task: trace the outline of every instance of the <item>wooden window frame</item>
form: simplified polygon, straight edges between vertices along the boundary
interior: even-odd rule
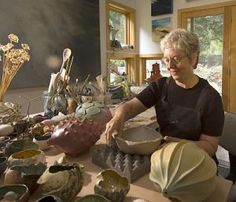
[[[223,49],[222,78],[222,97],[225,111],[236,112],[236,94],[235,90],[236,82],[236,75],[234,58],[235,53],[232,48],[233,39],[232,32],[233,28],[232,23],[232,14],[231,7],[236,6],[236,1],[228,1],[230,2],[225,2],[214,4],[183,9],[178,10],[178,27],[186,28],[187,24],[187,18],[192,17],[208,15],[213,15],[224,14],[224,45]]]
[[[135,53],[136,48],[135,31],[135,9],[129,7],[125,5],[115,2],[111,0],[107,0],[106,3],[106,40],[107,62],[108,64],[110,59],[114,60],[118,59],[125,60],[127,65],[127,70],[128,78],[129,82],[135,82],[139,79],[137,79],[135,68],[136,70],[136,57]],[[132,48],[123,49],[121,48],[114,48],[110,46],[110,41],[109,20],[109,11],[111,10],[124,14],[126,17],[126,41],[127,45],[134,47]],[[110,72],[108,69],[108,82],[109,80]]]

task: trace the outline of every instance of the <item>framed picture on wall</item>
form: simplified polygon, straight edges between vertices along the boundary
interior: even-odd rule
[[[171,31],[172,26],[172,22],[171,17],[164,17],[166,18],[162,18],[154,19],[152,21],[152,40],[156,42],[160,42],[161,39],[167,34]]]
[[[151,7],[151,16],[156,16],[168,14],[172,14],[173,12],[173,0],[152,0]]]

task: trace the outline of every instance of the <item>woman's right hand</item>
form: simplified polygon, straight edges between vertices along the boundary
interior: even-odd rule
[[[106,137],[106,143],[110,144],[113,136],[117,135],[118,134],[123,130],[124,122],[122,119],[122,118],[114,116],[106,125],[105,133]]]

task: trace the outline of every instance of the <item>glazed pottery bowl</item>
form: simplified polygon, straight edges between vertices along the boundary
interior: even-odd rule
[[[49,138],[50,140],[51,134],[52,133],[47,133],[49,134],[41,135],[37,135],[33,138],[33,142],[37,144],[38,145],[40,150],[45,150],[49,148],[51,146],[47,144],[48,140]]]
[[[76,163],[68,163],[70,164],[57,165],[53,165],[46,169],[46,170],[40,177],[37,182],[39,185],[35,192],[33,193],[32,198],[34,201],[43,196],[52,195],[54,195],[62,199],[62,201],[73,201],[73,200],[80,191],[82,189],[83,183],[83,179],[82,172],[80,166]]]
[[[29,192],[27,186],[22,184],[17,184],[13,185],[5,185],[0,187],[0,200],[3,201],[11,201],[24,202],[28,201],[29,197]]]
[[[25,150],[23,151],[17,152],[12,154],[8,159],[8,165],[9,167],[17,165],[27,166],[29,165],[41,163],[45,163],[46,161],[46,157],[44,152],[40,150]]]
[[[124,199],[130,188],[130,186],[129,182],[127,178],[120,175],[114,170],[110,169],[107,169],[102,171],[97,175],[96,182],[96,183],[94,187],[94,192],[97,194],[103,195],[105,197],[111,200],[111,201],[122,202],[124,201]]]
[[[20,166],[22,165],[13,166],[8,169],[7,170],[5,174],[4,180],[4,184],[25,184],[28,188],[31,194],[38,186],[37,181],[42,174],[43,174],[46,169],[46,165],[42,163],[38,163],[40,164],[35,164],[27,166]]]
[[[157,150],[161,142],[162,138],[161,134],[153,129],[145,126],[139,126],[141,127],[131,128],[126,130],[121,134],[115,136],[115,140],[118,147],[121,151],[125,153],[132,154],[148,155],[152,153],[156,150]]]
[[[91,195],[87,195],[81,198],[79,198],[73,201],[76,202],[111,202],[111,201],[107,199],[103,196],[98,194],[89,194]]]
[[[18,140],[15,140],[11,142],[8,142],[6,145],[5,149],[5,153],[8,157],[9,156],[14,153],[25,150],[33,149],[37,150],[39,148],[37,144],[28,139],[22,139]]]

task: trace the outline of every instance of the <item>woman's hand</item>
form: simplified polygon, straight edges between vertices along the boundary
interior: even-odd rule
[[[106,143],[110,144],[113,136],[118,134],[122,131],[124,124],[124,122],[122,118],[114,116],[106,125],[105,133],[106,137]]]

